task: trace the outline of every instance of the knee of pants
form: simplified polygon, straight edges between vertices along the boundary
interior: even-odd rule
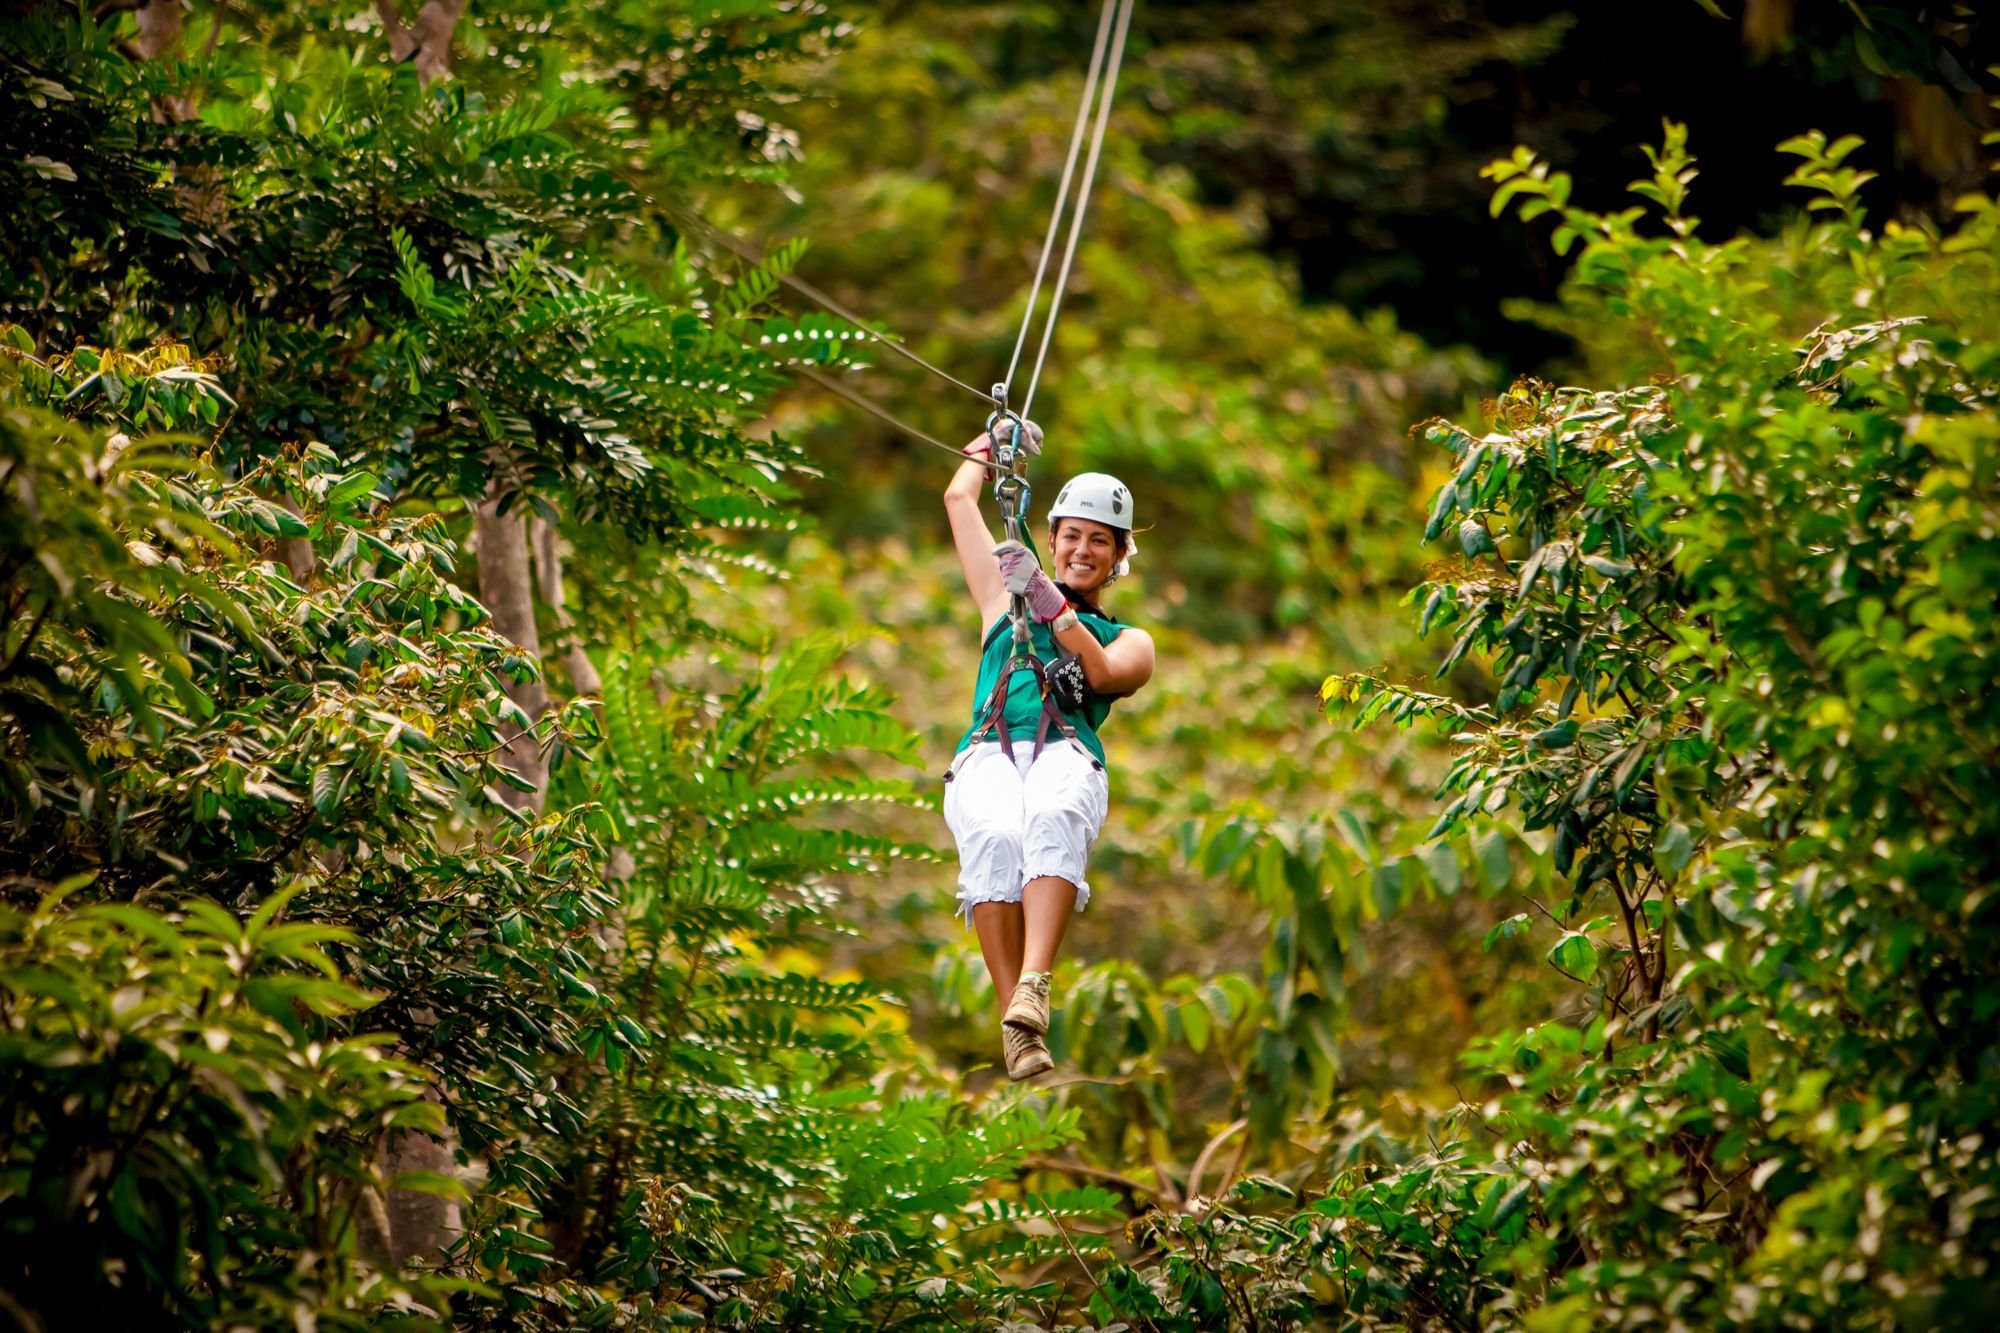
[[[975,902],[1021,902],[1023,891],[1022,871],[1024,852],[1020,829],[990,822],[980,822],[957,830],[959,862],[958,894],[968,927],[971,923],[970,911]]]
[[[1081,883],[1089,853],[1098,831],[1095,822],[1076,810],[1049,810],[1031,815],[1022,840],[1023,873],[1031,877],[1052,874],[1075,883]]]
[[[1036,804],[1027,811],[1023,840],[1024,876],[1056,875],[1081,886],[1089,853],[1102,824],[1104,806],[1086,786],[1073,791],[1069,800]]]
[[[1095,810],[1086,803],[1044,806],[1026,811],[1022,840],[1025,846],[1053,841],[1089,844],[1094,841],[1100,823]]]
[[[956,841],[962,861],[986,863],[1018,863],[1022,855],[1024,839],[1022,828],[986,821],[971,821],[956,831]]]
[[[1068,751],[1050,752],[1037,762],[1023,789],[1023,821],[1032,842],[1038,831],[1060,831],[1063,836],[1073,838],[1080,835],[1086,844],[1094,839],[1107,814],[1108,785],[1101,770],[1094,769],[1085,759]]]

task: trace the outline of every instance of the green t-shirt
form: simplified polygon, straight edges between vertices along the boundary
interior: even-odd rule
[[[983,648],[974,693],[972,724],[956,748],[961,752],[981,739],[998,739],[994,728],[988,727],[984,735],[977,734],[1000,673],[1014,651],[1011,621],[1003,617],[988,635]],[[1041,717],[1041,693],[1033,672],[1025,666],[1016,669],[1009,681],[1005,718],[1011,742],[1032,745]],[[1092,695],[1081,712],[1065,710],[1063,715],[1075,729],[1079,740],[1102,763],[1105,753],[1096,731],[1110,711],[1113,697]],[[1109,645],[1122,631],[1124,626],[1109,618],[1072,604],[1080,621],[1101,644]],[[1047,625],[1033,622],[1029,635],[1035,655],[1050,666],[1061,660],[1061,651]]]

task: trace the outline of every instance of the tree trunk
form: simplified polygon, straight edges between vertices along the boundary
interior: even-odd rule
[[[414,22],[407,25],[403,22],[397,0],[375,0],[375,7],[385,29],[393,58],[400,62],[414,58],[420,82],[426,85],[450,72],[450,38],[465,7],[466,0],[426,0]]]
[[[287,569],[293,581],[309,593],[317,559],[310,538],[279,538],[274,539],[278,559]],[[304,515],[298,503],[291,496],[279,496],[276,501],[303,520]]]
[[[385,1204],[377,1203],[369,1186],[355,1202],[359,1210],[357,1240],[364,1246],[381,1243],[372,1230],[386,1223],[387,1258],[398,1267],[415,1260],[433,1260],[463,1232],[462,1210],[456,1201],[412,1190],[387,1189]],[[455,1136],[448,1129],[443,1140],[408,1130],[396,1130],[385,1136],[378,1150],[378,1166],[386,1181],[406,1172],[421,1171],[456,1177]],[[436,1089],[429,1089],[426,1098],[437,1102]]]
[[[503,516],[498,510],[505,497],[495,492],[477,508],[475,525],[481,601],[493,618],[495,631],[540,660],[541,650],[535,616],[530,550],[522,506],[513,507]],[[508,766],[535,785],[533,792],[504,791],[510,805],[540,813],[548,781],[547,764],[532,734],[512,727],[505,733]],[[530,719],[539,719],[548,707],[548,691],[542,679],[508,687],[508,694]]]
[[[136,51],[139,58],[148,61],[157,59],[179,45],[184,32],[187,0],[151,0],[136,13],[138,32]]]
[[[135,61],[152,61],[176,54],[182,43],[189,0],[148,0],[135,14],[138,32],[136,40],[121,47]],[[198,111],[193,97],[183,91],[158,95],[152,101],[155,122],[166,125],[194,119]],[[189,193],[193,188],[184,181],[213,174],[213,168],[176,169],[176,176],[183,179],[182,190]],[[208,207],[211,201],[197,191],[190,196],[198,206]],[[219,34],[221,18],[218,14],[216,30]]]
[[[575,695],[602,695],[603,681],[580,641],[574,635],[574,619],[567,610],[560,536],[554,526],[538,517],[530,520],[536,582],[542,602],[551,608],[556,625],[563,631],[567,646],[563,649],[561,658]]]
[[[540,660],[528,536],[521,506],[500,514],[502,495],[496,489],[475,511],[475,540],[481,599],[501,636]],[[397,1263],[434,1256],[458,1235],[462,1224],[458,1204],[426,1194],[390,1189],[386,1203],[390,1257]],[[404,1131],[388,1135],[381,1148],[380,1167],[387,1178],[411,1170],[455,1174],[455,1138],[449,1134],[442,1140]],[[516,808],[540,812],[546,791],[547,767],[532,732],[511,726],[504,731],[507,766],[535,784],[531,793],[502,787],[502,797]],[[538,719],[548,706],[547,687],[538,679],[508,688],[508,695],[532,719]]]

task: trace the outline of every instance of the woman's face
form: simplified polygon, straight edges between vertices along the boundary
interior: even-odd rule
[[[1053,576],[1079,593],[1089,593],[1101,587],[1110,577],[1118,558],[1118,533],[1109,526],[1089,520],[1066,518],[1059,521],[1051,540]]]

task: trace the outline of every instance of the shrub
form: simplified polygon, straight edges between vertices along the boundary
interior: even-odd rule
[[[1606,392],[1521,383],[1491,407],[1484,433],[1433,421],[1422,434],[1450,453],[1456,471],[1437,493],[1426,534],[1457,549],[1411,598],[1454,638],[1439,675],[1463,660],[1488,665],[1493,690],[1479,703],[1361,677],[1332,677],[1324,693],[1338,710],[1443,726],[1462,748],[1443,783],[1438,837],[1506,808],[1543,833],[1569,894],[1501,927],[1547,933],[1549,964],[1575,983],[1587,1017],[1493,1036],[1470,1061],[1497,1092],[1484,1111],[1505,1145],[1526,1144],[1536,1164],[1538,1225],[1526,1241],[1492,1257],[1530,1326],[1967,1326],[1995,1295],[2000,1186],[1989,1144],[2000,1087],[1994,1040],[1999,823],[1982,790],[2000,733],[2000,554],[1993,541],[2000,420],[2000,204],[1973,198],[1956,233],[1863,225],[1848,142],[1790,141],[1817,220],[1769,241],[1705,242],[1683,209],[1695,168],[1672,126],[1651,177],[1633,188],[1661,210],[1661,231],[1642,232],[1638,210],[1598,215],[1569,203],[1570,182],[1525,152],[1495,168],[1499,198],[1558,218],[1557,247],[1580,244],[1563,317],[1576,329],[1605,328],[1605,358],[1651,353],[1655,384]]]

